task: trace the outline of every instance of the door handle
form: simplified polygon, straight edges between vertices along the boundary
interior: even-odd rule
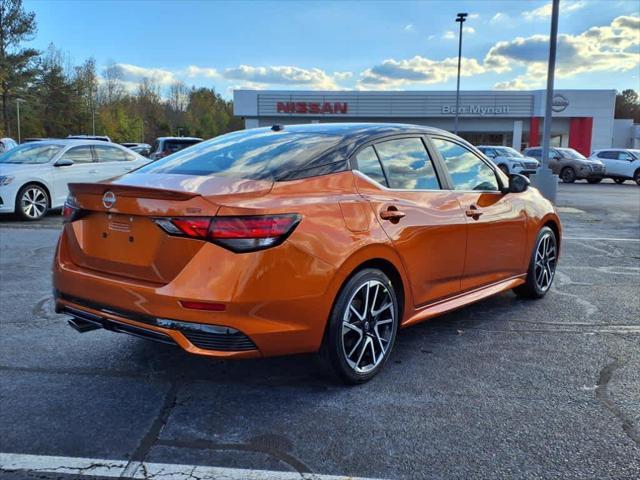
[[[380,212],[380,217],[384,220],[388,220],[394,222],[396,222],[407,215],[403,212],[398,210],[393,207],[388,207],[390,208],[385,211]]]
[[[465,211],[465,215],[474,219],[474,220],[478,220],[480,216],[481,216],[483,212],[479,210],[477,206],[473,205],[472,205]]]
[[[90,170],[88,173],[92,174],[97,173],[97,170]]]

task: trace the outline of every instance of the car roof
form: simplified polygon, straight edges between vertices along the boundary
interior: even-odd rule
[[[162,140],[188,140],[203,141],[203,139],[198,137],[182,137],[168,136],[166,137],[157,137],[156,141],[157,139],[158,141]]]
[[[125,148],[116,143],[97,140],[71,139],[47,139],[43,140],[40,140],[36,142],[28,142],[37,145],[52,145],[69,146],[86,145],[115,146],[119,148]]]

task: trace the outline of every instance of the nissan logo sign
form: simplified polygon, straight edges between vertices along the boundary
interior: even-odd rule
[[[567,98],[560,94],[557,94],[553,96],[552,101],[552,110],[555,112],[561,112],[565,110],[569,105],[569,100],[568,102]]]
[[[109,209],[114,206],[116,202],[116,198],[115,194],[111,191],[106,191],[108,192],[105,192],[102,198],[102,202],[105,208]]]

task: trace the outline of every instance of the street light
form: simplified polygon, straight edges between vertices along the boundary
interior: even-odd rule
[[[26,101],[20,98],[16,98],[17,119],[18,144],[22,143],[21,142],[21,135],[20,116],[20,103],[25,103]]]
[[[459,107],[460,85],[461,61],[462,36],[463,32],[463,23],[466,21],[467,13],[458,13],[455,21],[460,23],[459,32],[459,39],[458,60],[457,77],[456,100],[455,111],[454,130],[454,134],[458,135],[458,123]]]

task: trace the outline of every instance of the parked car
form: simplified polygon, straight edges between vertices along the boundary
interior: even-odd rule
[[[200,138],[194,137],[158,137],[155,141],[151,149],[150,158],[156,160],[164,157],[201,142],[204,141]]]
[[[556,173],[564,183],[572,183],[577,180],[584,179],[591,183],[597,183],[601,182],[605,175],[605,167],[603,163],[596,159],[588,159],[582,154],[571,148],[552,147],[549,151],[549,166],[555,175]],[[524,150],[524,155],[535,158],[542,162],[542,147],[530,147]]]
[[[1,154],[17,146],[17,144],[13,139],[9,138],[0,138],[0,154]]]
[[[470,144],[443,130],[409,125],[355,124],[312,124],[244,130],[223,135],[142,167],[137,171],[103,183],[72,183],[65,207],[65,223],[54,262],[55,311],[72,316],[71,325],[80,331],[104,328],[179,346],[191,353],[230,359],[322,351],[322,357],[346,383],[362,383],[377,374],[391,355],[398,329],[512,288],[521,297],[542,298],[553,282],[560,246],[561,224],[554,207],[521,175],[507,176]]]
[[[151,151],[151,145],[144,143],[122,143],[120,144],[124,146],[143,156],[147,157],[150,155]]]
[[[89,140],[96,140],[106,142],[110,142],[112,141],[110,137],[105,135],[69,135],[68,134],[67,139]]]
[[[67,183],[72,182],[85,182],[98,181],[118,176],[146,164],[149,160],[116,144],[106,144],[100,141],[62,140],[43,140],[36,142],[23,144],[5,153],[0,156],[0,213],[14,212],[23,220],[37,220],[43,217],[49,209],[62,207],[68,192]]]
[[[593,160],[598,160],[604,163],[606,171],[605,177],[613,179],[617,183],[622,184],[628,179],[633,180],[640,186],[640,150],[634,149],[621,149],[611,148],[605,149],[595,150],[589,158]]]
[[[530,157],[526,157],[513,148],[505,146],[478,146],[477,148],[494,162],[501,170],[507,174],[514,173],[522,174],[527,176],[536,172],[541,164],[534,158]]]

